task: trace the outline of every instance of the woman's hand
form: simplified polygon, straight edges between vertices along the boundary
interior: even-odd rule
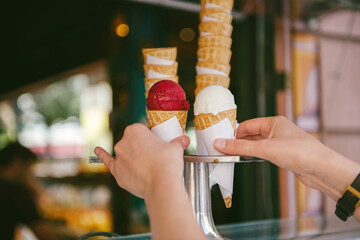
[[[101,148],[97,147],[94,152],[106,165],[115,178],[119,186],[125,189],[136,196],[144,198],[146,203],[149,215],[152,235],[152,239],[205,239],[205,238],[195,219],[190,202],[183,183],[183,151],[189,144],[189,137],[183,136],[175,139],[170,143],[163,141],[142,124],[133,124],[125,129],[124,136],[114,147],[116,157],[114,158]]]
[[[218,139],[214,142],[214,147],[219,151],[226,154],[247,156],[251,156],[266,159],[279,166],[293,172],[305,185],[319,190],[330,196],[336,201],[341,195],[347,185],[351,184],[355,177],[359,174],[360,168],[358,164],[346,158],[335,152],[282,116],[259,118],[241,122],[237,130],[236,140]]]
[[[95,154],[103,161],[117,181],[118,185],[138,197],[145,198],[148,192],[152,190],[156,185],[162,181],[167,181],[172,178],[181,181],[183,174],[183,151],[188,146],[190,141],[188,137],[184,136],[175,139],[169,143],[162,140],[149,130],[145,125],[139,123],[128,126],[125,130],[123,137],[114,147],[116,157],[114,158],[102,148],[98,147],[94,150]]]

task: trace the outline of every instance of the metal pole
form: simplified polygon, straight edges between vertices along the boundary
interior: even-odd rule
[[[202,230],[208,239],[223,239],[217,231],[213,221],[211,206],[211,195],[209,181],[209,163],[199,162],[186,162],[184,170],[184,180],[185,186],[189,196],[193,209],[194,214],[199,225]]]

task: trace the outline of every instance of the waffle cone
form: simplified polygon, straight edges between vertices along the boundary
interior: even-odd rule
[[[217,75],[206,74],[196,75],[196,84],[195,95],[197,95],[199,91],[208,86],[213,85],[220,85],[226,88],[228,88],[230,83],[230,78],[225,76]]]
[[[208,47],[220,47],[230,49],[231,47],[232,41],[233,40],[229,37],[218,35],[211,35],[209,36],[200,36],[198,39],[198,44],[199,48]]]
[[[167,60],[175,61],[177,56],[177,48],[175,47],[171,47],[167,48],[146,48],[142,49],[143,56],[146,61],[146,55],[150,55],[154,57],[162,59]]]
[[[200,34],[202,32],[211,33],[214,35],[221,35],[225,36],[230,37],[232,33],[233,27],[231,24],[228,24],[220,22],[203,22],[199,24],[199,30]]]
[[[203,114],[195,115],[194,123],[195,129],[196,130],[202,130],[207,128],[217,123],[226,118],[228,118],[229,119],[231,124],[235,132],[236,126],[236,109],[232,109],[225,111],[221,112],[216,115],[210,114],[212,113],[207,114]]]
[[[205,5],[209,3],[209,4],[213,4],[217,5],[222,8],[228,11],[232,11],[234,2],[233,0],[201,0],[201,5],[202,9],[205,9]]]
[[[150,89],[152,85],[159,81],[164,80],[170,80],[175,82],[178,83],[178,76],[173,76],[175,77],[169,77],[165,79],[166,78],[162,79],[163,78],[155,79],[149,79],[145,78],[145,96],[147,97],[149,89]]]
[[[203,18],[204,16],[209,17],[216,19],[220,22],[226,23],[227,24],[231,24],[232,20],[232,14],[223,9],[219,8],[205,8],[207,9],[202,9],[200,13],[200,21],[203,21]]]
[[[231,50],[227,49],[228,48],[214,47],[206,47],[202,48],[199,48],[197,52],[198,59],[203,59],[205,62],[206,60],[224,64],[229,64],[230,62],[231,57],[232,53]]]
[[[224,200],[226,208],[230,208],[232,204],[232,195],[226,198],[224,198]]]
[[[172,65],[158,65],[148,64],[144,64],[145,78],[148,78],[148,74],[149,70],[151,70],[159,73],[164,74],[171,76],[175,76],[177,75],[178,63],[176,62]]]
[[[202,62],[197,62],[197,65],[195,66],[202,67],[203,67],[217,70],[222,72],[228,75],[230,74],[231,67],[230,64],[222,64],[210,61],[200,61]]]
[[[184,133],[185,133],[186,122],[187,120],[187,115],[188,111],[184,110],[174,111],[151,110],[147,110],[147,115],[148,119],[147,121],[150,128],[154,127],[160,124],[173,117],[174,116],[176,116],[182,128]]]

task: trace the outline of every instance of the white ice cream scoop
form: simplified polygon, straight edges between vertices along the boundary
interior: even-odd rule
[[[210,114],[216,115],[221,112],[237,108],[234,100],[234,96],[232,94],[228,89],[223,87],[219,85],[213,85],[206,87],[201,90],[196,97],[194,105],[194,113],[195,115],[212,113]]]

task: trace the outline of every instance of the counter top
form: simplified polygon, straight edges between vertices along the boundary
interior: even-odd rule
[[[359,239],[360,235],[360,224],[353,217],[346,222],[343,222],[335,217],[328,217],[316,216],[314,217],[301,217],[294,219],[277,219],[265,220],[241,223],[222,225],[217,226],[217,229],[223,237],[234,240],[239,239],[310,239],[325,239],[329,240],[342,239]],[[151,234],[142,234],[112,238],[112,240],[147,240],[151,239]]]

